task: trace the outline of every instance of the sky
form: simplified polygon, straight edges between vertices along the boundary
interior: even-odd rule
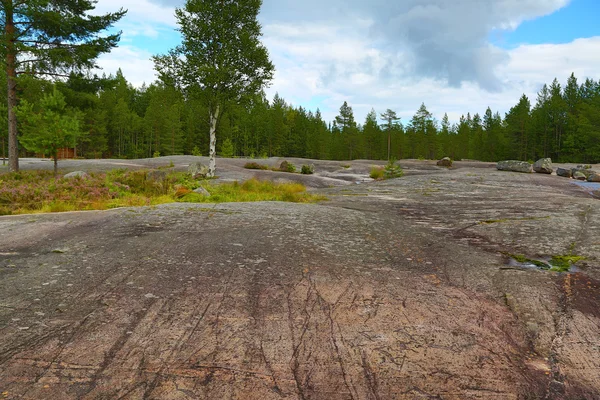
[[[380,114],[391,108],[407,123],[423,102],[439,121],[446,112],[452,122],[468,112],[483,114],[488,106],[504,115],[525,93],[534,105],[537,93],[544,83],[550,84],[556,77],[563,85],[573,71],[580,81],[586,78],[600,79],[600,26],[595,19],[600,13],[600,2],[595,0],[264,0],[259,17],[263,30],[262,42],[267,48],[276,69],[273,81],[266,91],[270,100],[276,92],[289,103],[314,111],[319,108],[326,120],[333,120],[345,100],[353,108],[356,120],[361,123],[372,108]],[[183,0],[97,0],[97,13],[127,9],[128,13],[114,28],[123,32],[119,47],[98,59],[98,65],[108,74],[121,68],[127,80],[136,86],[156,80],[151,56],[164,53],[181,43],[173,10],[183,5]]]

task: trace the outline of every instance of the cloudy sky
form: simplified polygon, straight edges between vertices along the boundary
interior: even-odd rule
[[[345,100],[353,107],[357,121],[361,122],[371,109],[381,112],[388,108],[395,109],[406,123],[422,103],[440,120],[446,111],[453,122],[466,112],[483,113],[488,106],[503,114],[515,104],[522,93],[527,94],[534,104],[537,91],[556,77],[563,83],[573,71],[580,78],[589,77],[600,80],[600,26],[595,18],[600,14],[600,3],[596,0],[264,0],[259,18],[263,27],[263,40],[276,67],[275,78],[267,92],[270,98],[277,92],[289,103],[313,110],[319,107],[326,119],[332,120]],[[97,11],[114,11],[121,7],[128,9],[128,15],[115,27],[123,32],[121,46],[98,61],[104,71],[113,73],[120,67],[129,81],[135,85],[155,80],[151,55],[164,53],[181,42],[173,12],[184,0],[98,0]]]

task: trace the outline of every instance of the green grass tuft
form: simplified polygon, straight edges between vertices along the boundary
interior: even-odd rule
[[[384,179],[385,169],[382,167],[373,166],[371,169],[370,174],[369,176],[373,179],[378,180]]]
[[[550,261],[550,265],[552,266],[551,271],[566,272],[570,270],[573,264],[577,263],[577,262],[585,259],[585,257],[570,255],[557,255],[552,257]]]

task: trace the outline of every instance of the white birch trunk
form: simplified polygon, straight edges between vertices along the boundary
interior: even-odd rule
[[[216,168],[216,132],[218,116],[219,116],[220,107],[221,106],[217,105],[214,114],[211,109],[210,122],[210,138],[209,161],[209,169],[207,177],[211,178],[215,176]]]

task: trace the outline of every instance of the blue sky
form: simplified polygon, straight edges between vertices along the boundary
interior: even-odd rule
[[[509,48],[522,44],[567,43],[579,38],[585,38],[600,35],[600,27],[598,19],[600,16],[600,1],[596,0],[574,0],[567,6],[549,15],[541,17],[522,23],[516,30],[505,35],[506,39],[504,45]]]
[[[536,93],[544,83],[549,83],[556,77],[564,83],[572,71],[581,79],[587,77],[600,78],[600,25],[594,20],[600,13],[600,2],[591,0],[371,0],[263,0],[260,20],[263,26],[263,42],[269,50],[276,69],[275,77],[267,93],[270,98],[277,92],[290,103],[313,110],[319,107],[326,119],[332,120],[345,100],[354,108],[356,120],[361,121],[373,107],[379,113],[388,108],[396,110],[406,123],[422,103],[440,120],[445,112],[455,122],[464,112],[483,113],[488,106],[502,113],[508,111],[525,92],[535,104]],[[175,30],[174,7],[183,5],[183,0],[98,0],[98,12],[114,11],[120,7],[128,9],[128,15],[116,26],[124,32],[120,47],[98,61],[105,71],[112,74],[120,67],[129,81],[138,86],[155,80],[151,55],[165,52],[179,43],[179,35]]]

